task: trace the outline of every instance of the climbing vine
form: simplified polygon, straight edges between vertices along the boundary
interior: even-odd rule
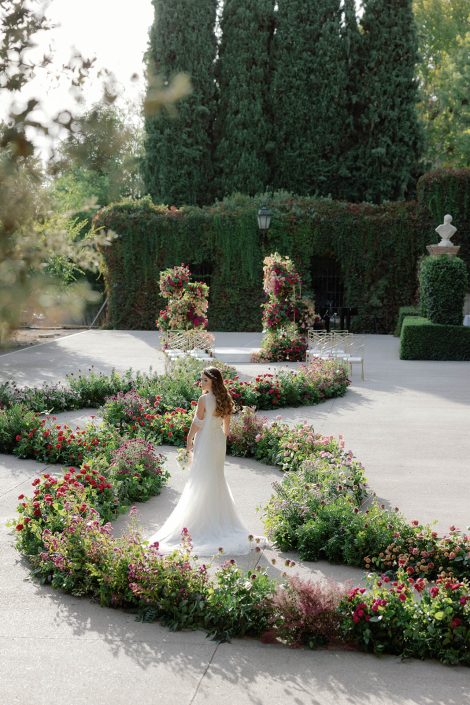
[[[306,197],[296,197],[279,191],[267,199],[273,215],[270,230],[265,234],[259,233],[256,217],[257,211],[267,198],[236,195],[205,209],[186,205],[179,209],[155,205],[149,198],[115,204],[101,210],[94,218],[95,226],[113,230],[119,235],[104,252],[109,326],[116,328],[149,329],[154,328],[156,316],[165,303],[158,291],[159,273],[166,268],[187,262],[196,279],[201,279],[201,271],[210,287],[208,315],[210,330],[261,330],[263,258],[275,251],[292,259],[303,281],[303,294],[313,295],[312,266],[315,257],[332,257],[338,261],[343,277],[345,305],[358,308],[358,315],[353,318],[354,330],[365,332],[391,332],[395,326],[399,308],[416,302],[418,260],[426,251],[424,246],[439,239],[433,231],[446,212],[451,212],[458,231],[454,241],[462,246],[460,256],[470,265],[470,170],[444,170],[425,175],[419,182],[418,202],[396,202],[379,205],[350,203]]]

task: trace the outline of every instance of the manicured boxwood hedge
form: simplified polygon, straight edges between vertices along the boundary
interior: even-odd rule
[[[417,306],[403,306],[405,307],[400,307],[398,315],[397,325],[396,326],[394,335],[399,337],[400,336],[404,319],[408,316],[421,316],[421,309]]]
[[[427,318],[411,316],[404,319],[401,335],[400,358],[404,360],[470,361],[470,327],[433,324]]]
[[[420,300],[422,315],[429,319],[432,323],[458,326],[462,324],[462,313],[464,305],[465,295],[468,285],[468,275],[466,266],[462,258],[449,255],[433,255],[425,258],[421,261],[419,273],[420,287]]]

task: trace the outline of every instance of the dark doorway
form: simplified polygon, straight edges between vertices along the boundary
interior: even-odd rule
[[[319,313],[325,309],[336,309],[344,306],[344,290],[342,274],[338,263],[335,259],[327,257],[314,257],[312,261],[311,277],[313,292],[314,290],[316,308]]]
[[[331,257],[319,257],[315,256],[312,260],[311,274],[312,288],[314,292],[316,313],[321,317],[327,330],[331,328],[350,329],[351,315],[357,311],[350,308],[345,300],[343,276],[338,261]]]
[[[204,262],[195,264],[188,263],[191,273],[191,281],[198,281],[202,282],[206,284],[210,287],[211,282],[212,266],[209,262]]]

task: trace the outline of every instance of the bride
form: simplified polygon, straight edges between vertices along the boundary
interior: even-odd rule
[[[222,547],[225,553],[231,555],[245,555],[254,547],[253,540],[237,513],[232,494],[224,475],[224,463],[226,451],[226,440],[230,427],[230,420],[233,409],[233,401],[224,383],[220,370],[215,367],[206,367],[201,374],[201,386],[204,393],[200,396],[195,414],[187,438],[187,449],[193,452],[189,478],[178,503],[161,528],[149,540],[150,545],[158,541],[158,552],[167,553],[179,547],[183,530],[189,533],[195,554],[201,556],[213,556]]]

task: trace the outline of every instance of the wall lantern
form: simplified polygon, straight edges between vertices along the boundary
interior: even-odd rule
[[[270,226],[272,214],[271,210],[267,206],[263,205],[259,210],[257,216],[259,230],[263,233],[267,232]]]

